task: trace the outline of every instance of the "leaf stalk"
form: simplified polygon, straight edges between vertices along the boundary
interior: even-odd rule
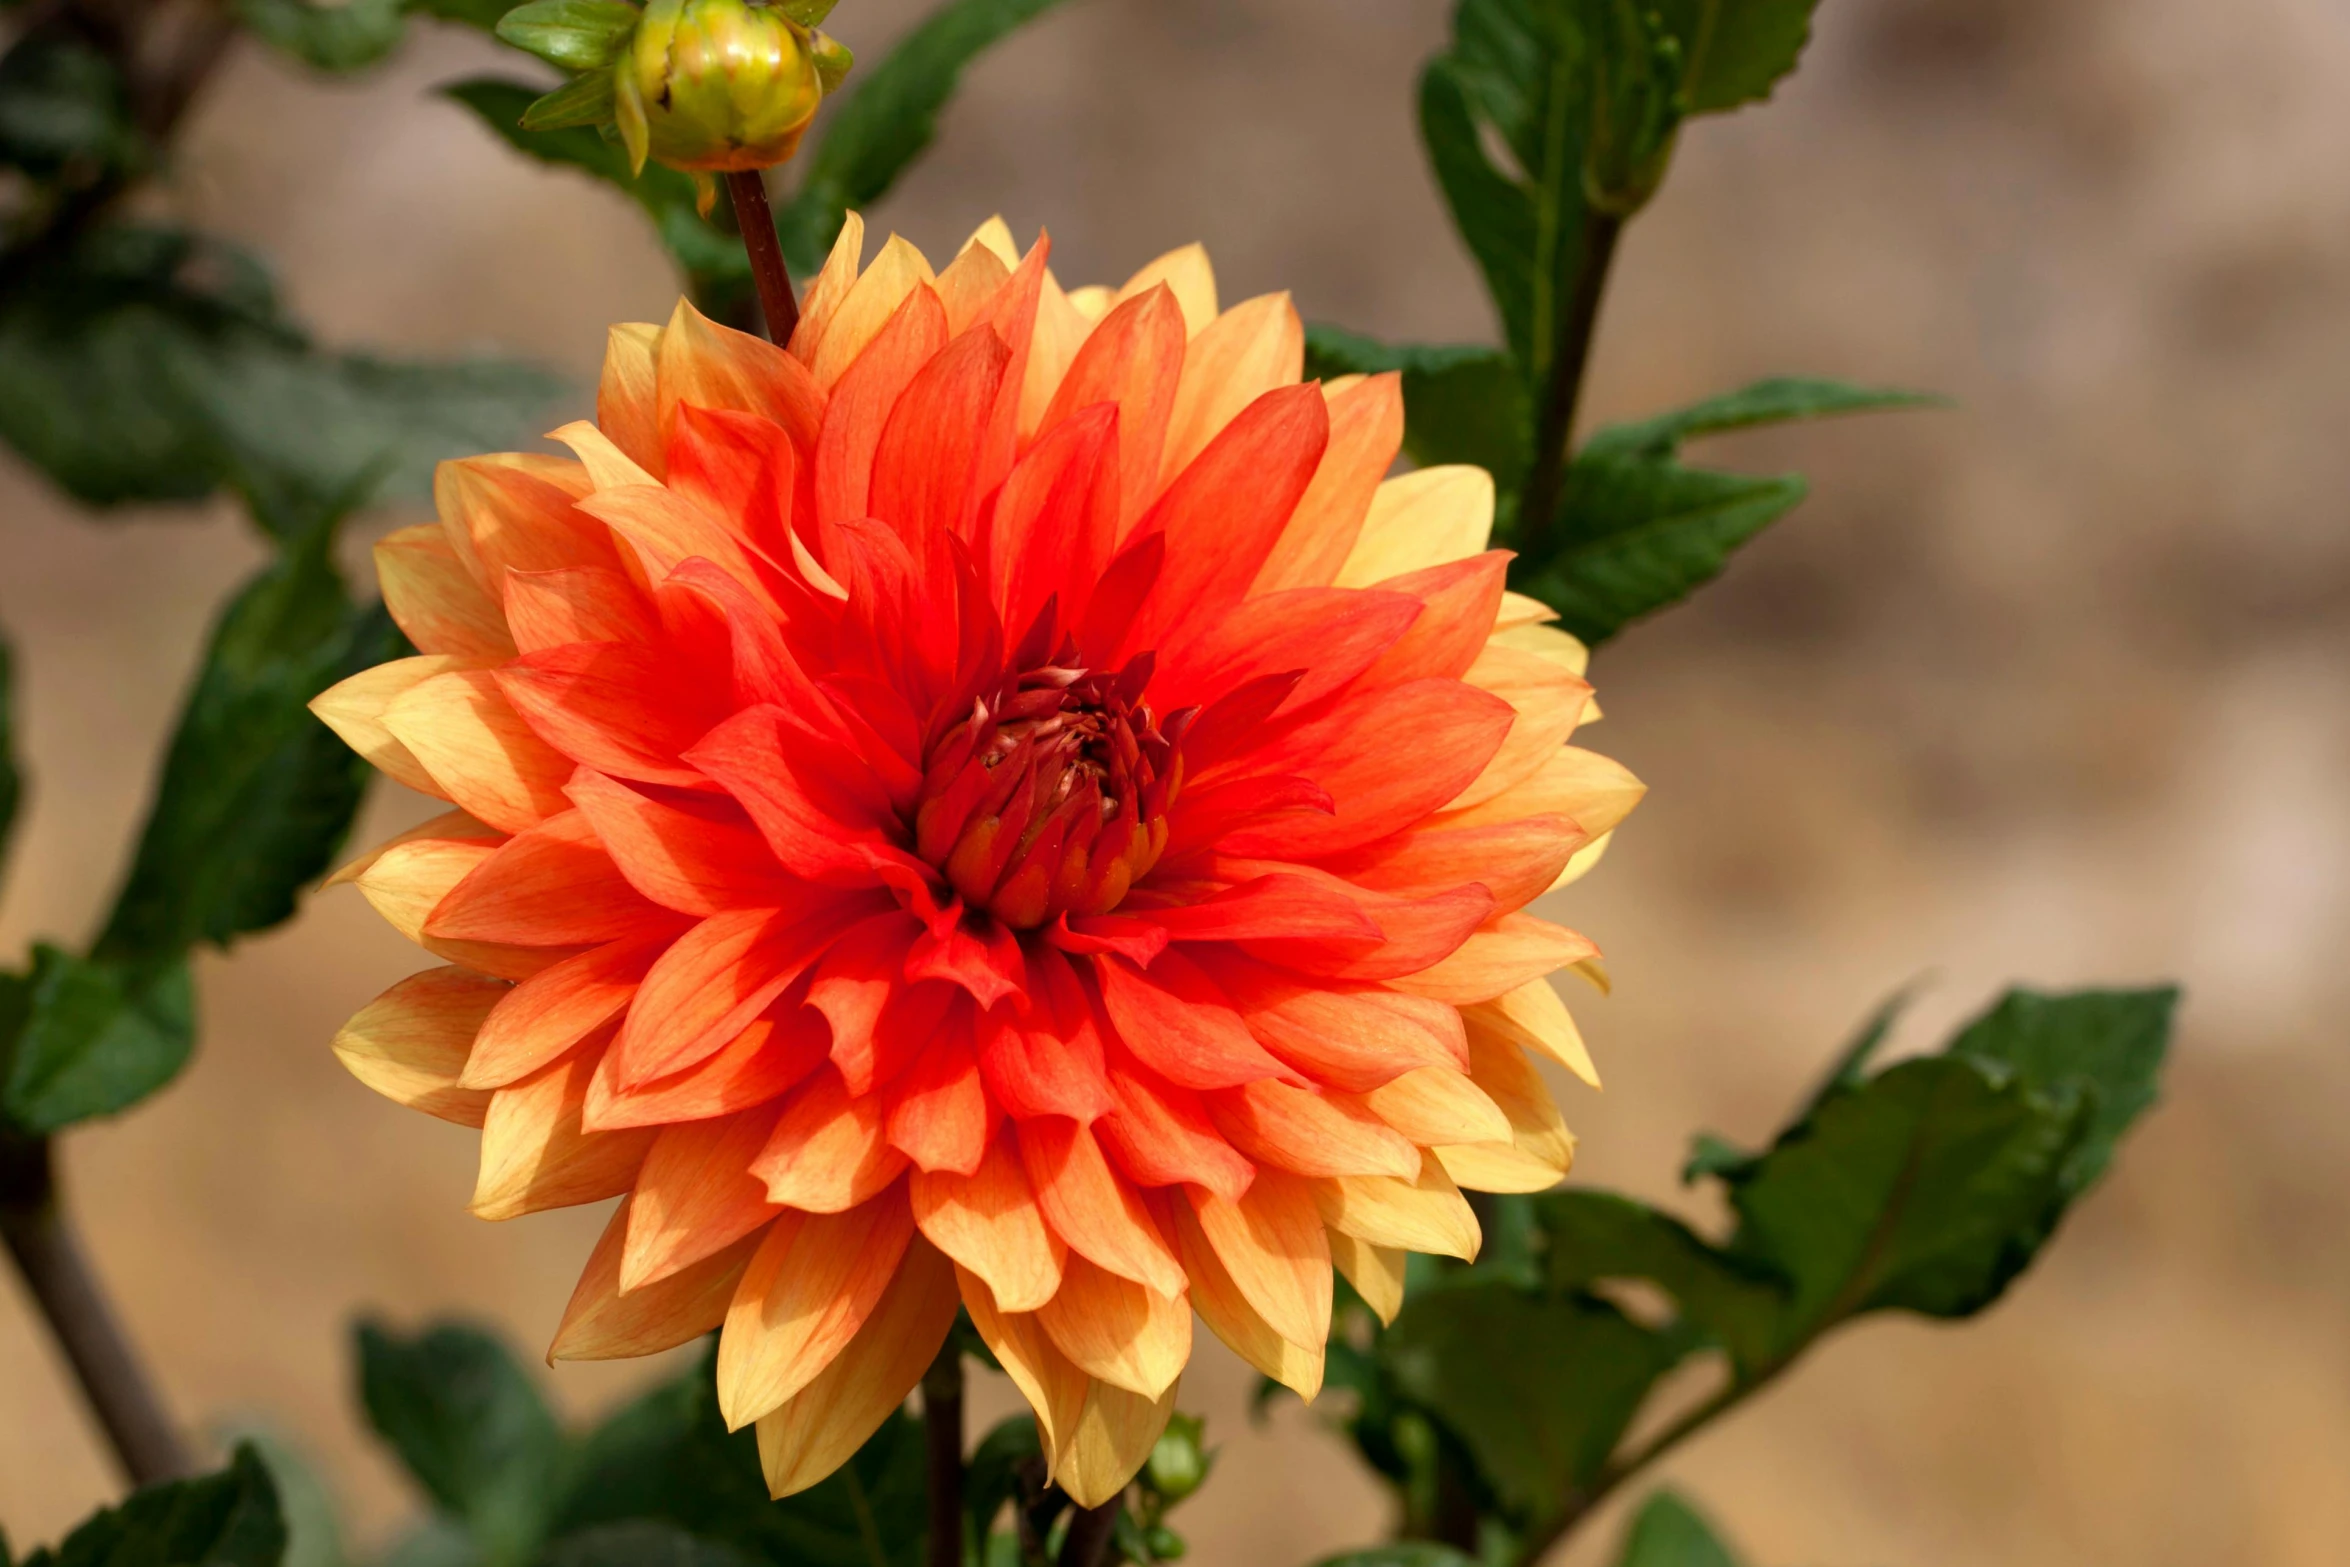
[[[1585,211],[1581,227],[1581,258],[1572,295],[1560,319],[1537,432],[1533,463],[1522,495],[1516,540],[1519,556],[1529,570],[1538,570],[1549,555],[1572,434],[1606,280],[1627,217],[1591,207]]]
[[[779,346],[788,344],[799,323],[799,307],[761,173],[754,171],[728,172],[725,179],[756,285],[759,302],[769,338]]]

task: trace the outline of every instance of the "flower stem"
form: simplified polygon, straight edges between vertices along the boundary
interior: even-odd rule
[[[922,1380],[924,1429],[926,1436],[930,1567],[963,1567],[964,1418],[964,1374],[959,1343],[951,1334]]]
[[[1096,1508],[1075,1510],[1059,1558],[1058,1567],[1101,1567],[1108,1561],[1109,1549],[1123,1502],[1123,1492]]]
[[[1515,543],[1521,562],[1539,572],[1547,563],[1574,423],[1608,272],[1626,219],[1622,216],[1589,208],[1582,219],[1581,261],[1568,307],[1561,315],[1539,424],[1533,462],[1522,493]]]
[[[192,1474],[194,1465],[62,1212],[49,1140],[0,1135],[0,1236],[67,1359],[127,1478],[137,1487]]]
[[[793,283],[781,249],[762,175],[757,171],[727,173],[726,184],[755,279],[759,301],[770,339],[779,346],[787,344],[799,324],[799,310]]]

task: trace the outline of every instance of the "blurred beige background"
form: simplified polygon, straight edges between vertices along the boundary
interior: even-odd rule
[[[1958,1330],[1885,1322],[1855,1330],[1670,1464],[1761,1565],[2340,1564],[2350,1551],[2350,1074],[2339,1021],[2350,1006],[2350,180],[2350,13],[2330,0],[1827,0],[1808,66],[1771,108],[1695,126],[1663,199],[1631,236],[1603,326],[1593,400],[1599,416],[1640,414],[1771,371],[1832,373],[1950,391],[1960,409],[1717,443],[1710,459],[1809,472],[1817,496],[1694,607],[1629,634],[1599,662],[1607,747],[1652,781],[1652,799],[1564,913],[1608,950],[1618,994],[1581,1006],[1610,1088],[1570,1098],[1588,1181],[1667,1199],[1688,1132],[1764,1136],[1854,1019],[1894,986],[1932,976],[1906,1038],[1925,1044],[2011,976],[2057,986],[2183,976],[2191,997],[2167,1100],[2043,1265],[1989,1318]],[[543,1343],[598,1221],[573,1214],[492,1229],[465,1216],[471,1136],[380,1103],[342,1075],[324,1047],[336,1023],[417,960],[345,890],[283,932],[203,965],[206,1039],[193,1070],[160,1102],[70,1144],[71,1191],[123,1306],[189,1421],[260,1416],[317,1454],[371,1542],[411,1503],[352,1415],[344,1337],[353,1313],[464,1310]],[[1408,115],[1416,64],[1443,33],[1439,0],[1078,0],[976,70],[934,157],[877,216],[941,248],[993,211],[1054,230],[1063,277],[1109,279],[1195,235],[1213,247],[1229,298],[1288,286],[1308,315],[1393,337],[1484,338],[1486,308],[1429,190]],[[297,304],[329,339],[413,351],[493,344],[589,373],[607,320],[660,316],[674,287],[633,213],[606,191],[522,163],[427,89],[488,61],[476,41],[433,31],[363,84],[319,84],[248,52],[204,104],[172,200],[277,257]],[[79,519],[12,463],[0,464],[0,615],[20,644],[35,796],[0,912],[0,950],[90,927],[109,892],[207,607],[256,555],[228,515]],[[1253,1429],[1238,1364],[1212,1351],[1186,1388],[1226,1448],[1224,1471],[1183,1518],[1206,1567],[1281,1567],[1381,1533],[1383,1496],[1295,1406]],[[19,1542],[51,1538],[116,1484],[13,1279],[0,1287],[0,1518]],[[606,1407],[649,1370],[564,1368],[552,1385],[575,1412]],[[901,30],[920,0],[849,0],[840,31],[865,48]],[[415,811],[386,790],[371,831]],[[1567,1559],[1595,1563],[1612,1517]]]

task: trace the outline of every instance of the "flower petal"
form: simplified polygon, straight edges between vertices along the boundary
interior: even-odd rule
[[[1060,1289],[1036,1314],[1040,1324],[1069,1360],[1093,1377],[1153,1399],[1175,1383],[1188,1360],[1191,1344],[1191,1308],[1184,1296],[1165,1297],[1143,1285],[1107,1272],[1080,1255],[1069,1257]]]
[[[585,1132],[580,1118],[587,1085],[597,1063],[591,1051],[579,1051],[493,1094],[483,1128],[479,1172],[470,1210],[478,1217],[496,1220],[549,1209],[597,1201],[628,1190],[653,1139],[651,1131]]]
[[[1085,1407],[1092,1381],[1053,1342],[1033,1312],[1017,1312],[1000,1306],[989,1284],[977,1273],[958,1264],[957,1273],[961,1297],[977,1332],[1035,1412],[1048,1465],[1057,1466],[1060,1450],[1072,1438]]]
[[[507,991],[485,1021],[465,1072],[466,1086],[484,1089],[503,1087],[557,1059],[614,1018],[628,1005],[663,941],[619,940],[579,953],[533,975]]]
[[[649,902],[621,875],[584,814],[574,809],[551,817],[508,840],[450,890],[425,921],[425,934],[439,938],[539,946],[584,945],[659,934],[682,927],[679,917]]]
[[[1355,1100],[1273,1082],[1260,1082],[1208,1096],[1209,1110],[1217,1127],[1245,1154],[1259,1163],[1309,1176],[1383,1176],[1409,1178],[1420,1166],[1419,1149]]]
[[[642,1287],[623,1290],[620,1261],[635,1199],[626,1197],[615,1210],[573,1292],[548,1353],[548,1361],[632,1358],[661,1352],[697,1338],[718,1327],[759,1240],[755,1234],[742,1236],[728,1246]]]
[[[485,670],[453,670],[432,676],[406,690],[384,709],[379,722],[426,769],[437,787],[430,791],[449,799],[485,823],[517,833],[569,807],[561,791],[574,763],[540,738],[507,701],[496,676]]]
[[[1188,1194],[1190,1212],[1227,1274],[1254,1311],[1283,1338],[1302,1348],[1319,1348],[1329,1335],[1332,1283],[1329,1246],[1311,1182],[1268,1169],[1237,1201],[1196,1190]]]
[[[1424,1156],[1417,1179],[1403,1180],[1382,1176],[1339,1177],[1315,1183],[1316,1198],[1326,1224],[1332,1229],[1377,1246],[1430,1253],[1473,1261],[1482,1241],[1475,1215],[1433,1154]]]
[[[1183,1275],[1164,1237],[1133,1188],[1110,1167],[1091,1131],[1059,1116],[1018,1122],[1018,1139],[1024,1167],[1036,1191],[1038,1203],[1056,1234],[1074,1251],[1106,1269],[1171,1297],[1183,1290]]]
[[[908,1166],[907,1156],[889,1144],[885,1135],[883,1105],[878,1095],[851,1096],[837,1069],[820,1071],[788,1100],[770,1141],[751,1163],[751,1173],[766,1182],[769,1200],[816,1213],[836,1213],[865,1204],[885,1190]]]
[[[480,585],[458,555],[443,526],[429,524],[394,531],[376,543],[373,553],[386,610],[421,652],[487,660],[513,657],[514,645],[497,602]]]
[[[332,1049],[348,1070],[365,1085],[397,1103],[466,1126],[481,1127],[489,1109],[489,1092],[464,1086],[462,1074],[484,1019],[508,992],[507,985],[455,966],[421,972],[400,981],[350,1019],[335,1036]]]
[[[1366,587],[1411,572],[1456,561],[1486,550],[1492,530],[1495,496],[1493,479],[1485,469],[1466,464],[1424,468],[1386,481],[1378,488],[1356,541],[1335,579],[1338,586]]]
[[[782,1213],[774,1219],[743,1277],[726,1314],[716,1365],[719,1407],[729,1430],[735,1430],[778,1407],[810,1385],[857,1335],[879,1303],[915,1235],[902,1193],[891,1196],[835,1214]]]
[[[1060,1285],[1068,1248],[1047,1224],[1017,1153],[1001,1138],[990,1138],[977,1169],[970,1174],[915,1170],[908,1189],[915,1221],[926,1237],[962,1267],[984,1281],[991,1298],[1008,1311],[1031,1312],[1051,1298]]]
[[[634,1292],[730,1247],[778,1215],[761,1184],[748,1174],[748,1165],[768,1141],[780,1110],[769,1105],[715,1120],[667,1125],[655,1135],[628,1202],[630,1217],[618,1270],[619,1288]]]

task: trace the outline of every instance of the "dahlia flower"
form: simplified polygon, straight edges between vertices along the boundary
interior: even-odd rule
[[[770,1490],[784,1496],[831,1474],[909,1394],[962,1308],[1034,1408],[1057,1482],[1088,1506],[1121,1489],[1165,1426],[1198,1318],[1251,1364],[1310,1398],[1320,1384],[1335,1269],[1391,1316],[1409,1250],[1472,1257],[1479,1228],[1460,1188],[1526,1192],[1555,1182],[1574,1146],[1531,1057],[1593,1072],[1549,974],[1594,959],[1590,942],[1524,908],[1589,865],[1642,789],[1620,766],[1565,742],[1591,710],[1582,649],[1506,586],[1485,473],[1441,467],[1388,478],[1403,428],[1395,376],[1301,385],[1302,329],[1286,295],[1221,309],[1203,251],[1171,253],[1119,289],[1065,290],[993,221],[941,273],[896,237],[866,266],[852,217],[784,349],[713,324],[682,303],[667,325],[613,328],[594,421],[554,432],[575,457],[508,453],[444,465],[437,525],[391,534],[376,552],[387,605],[420,650],[325,692],[317,713],[385,773],[453,807],[343,871],[402,933],[442,960],[365,1007],[335,1041],[351,1071],[384,1095],[483,1133],[474,1212],[491,1219],[620,1197],[553,1338],[551,1358],[639,1356],[720,1328],[716,1393],[729,1426],[755,1423]]]

